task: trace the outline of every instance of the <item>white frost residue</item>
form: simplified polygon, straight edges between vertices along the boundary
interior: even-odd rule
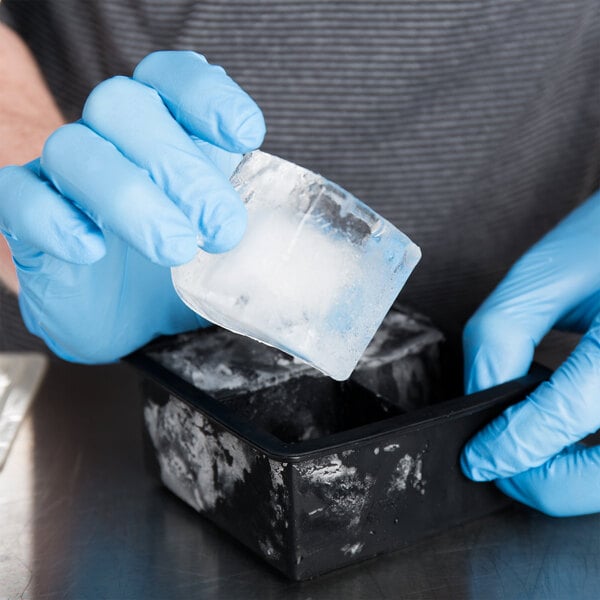
[[[418,489],[422,495],[425,493],[425,482],[422,476],[422,459],[418,458],[415,465],[413,476],[413,488]]]
[[[331,485],[341,479],[351,477],[356,474],[356,468],[345,466],[337,455],[333,455],[324,461],[316,461],[312,463],[302,464],[297,467],[307,479],[313,483]]]
[[[258,542],[262,552],[267,556],[274,559],[278,559],[280,555],[280,549],[285,547],[284,532],[281,526],[286,529],[288,528],[287,512],[289,509],[288,491],[285,485],[284,474],[287,463],[281,463],[268,458],[271,477],[271,488],[269,491],[270,514],[271,538]]]
[[[147,429],[150,436],[155,447],[157,447],[158,439],[158,428],[159,412],[160,408],[157,404],[149,403],[144,406],[144,418]]]
[[[219,500],[226,498],[233,492],[236,483],[243,480],[251,467],[249,459],[244,449],[236,438],[226,431],[215,431],[211,423],[176,397],[172,396],[164,406],[150,404],[145,407],[144,416],[148,429],[156,450],[161,472],[161,477],[165,485],[190,505],[200,511],[213,509]]]
[[[342,547],[341,550],[344,554],[353,556],[362,551],[364,544],[363,542],[357,542],[353,544],[347,544]]]
[[[256,343],[248,338],[242,338],[229,331],[215,328],[200,335],[196,333],[182,334],[177,338],[177,344],[150,352],[149,356],[170,371],[176,374],[196,387],[217,397],[227,396],[234,392],[247,392],[278,385],[307,373],[319,374],[308,365],[267,346],[256,347]]]
[[[271,472],[271,480],[272,486],[269,494],[269,498],[272,510],[273,517],[270,522],[274,532],[278,532],[278,527],[280,523],[285,521],[285,511],[288,501],[288,494],[283,477],[286,463],[280,463],[269,459],[269,463]],[[280,532],[275,535],[282,544],[281,534]]]
[[[269,463],[271,471],[271,478],[273,487],[275,488],[284,486],[283,474],[284,470],[284,464],[269,459]]]
[[[276,559],[279,557],[279,553],[275,551],[275,550],[269,540],[259,540],[258,543],[260,549],[264,555],[270,558]]]
[[[390,487],[390,490],[402,491],[406,489],[408,477],[414,465],[414,460],[410,455],[406,454],[399,460],[394,473]]]
[[[346,465],[336,453],[325,458],[305,462],[293,466],[301,476],[310,485],[313,493],[322,502],[322,507],[319,511],[320,518],[330,518],[344,526],[355,527],[360,523],[364,509],[369,506],[372,489],[375,479],[369,474],[360,474],[355,466]],[[313,509],[312,514],[317,514]]]
[[[224,389],[229,389],[233,390],[242,389],[246,382],[246,378],[238,373],[234,373],[228,365],[222,363],[214,366],[212,371],[203,370],[199,368],[193,372],[192,376],[194,385],[202,390],[213,391]]]
[[[402,492],[409,486],[423,494],[425,493],[425,486],[426,482],[423,478],[422,473],[422,459],[423,453],[419,453],[416,457],[406,454],[399,460],[395,469],[388,487],[387,494]]]

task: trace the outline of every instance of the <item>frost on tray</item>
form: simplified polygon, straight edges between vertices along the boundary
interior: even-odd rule
[[[302,577],[371,556],[388,548],[391,539],[411,540],[417,526],[429,528],[427,507],[431,506],[437,484],[434,468],[437,462],[427,442],[399,429],[376,439],[354,443],[361,438],[355,428],[386,419],[439,399],[441,333],[425,318],[405,310],[388,314],[349,382],[339,383],[280,351],[219,328],[210,328],[159,340],[144,353],[172,373],[195,386],[220,403],[222,412],[243,420],[248,439],[227,428],[196,405],[197,394],[180,386],[181,398],[151,382],[143,413],[150,446],[164,484],[183,500],[279,568]],[[289,445],[283,460],[254,442],[267,439],[266,433]],[[308,444],[327,447],[332,439],[326,437],[344,431],[349,442],[332,446],[326,453],[306,451]]]
[[[390,311],[360,361],[352,376],[353,380],[406,411],[440,400],[441,390],[440,348],[444,338],[441,332],[433,326],[427,317],[405,309]]]
[[[163,407],[148,402],[143,412],[147,429],[156,450],[163,483],[177,495],[198,511],[214,509],[218,501],[230,497],[237,482],[242,482],[250,471],[252,459],[234,436],[225,431],[217,431],[204,416],[173,396]]]
[[[370,505],[372,489],[376,479],[370,474],[361,472],[357,467],[346,464],[336,453],[321,459],[293,465],[300,477],[299,488],[301,493],[305,492],[304,502],[308,506],[307,513],[311,517],[352,528],[357,527],[361,521],[364,510]],[[312,501],[314,508],[310,510]]]
[[[341,414],[340,407],[349,407],[348,397],[351,391],[347,384],[342,388],[310,366],[278,350],[220,328],[212,328],[178,336],[148,351],[149,356],[180,377],[229,406],[252,421],[259,421],[262,426],[289,442],[319,437],[344,428],[344,422],[353,421]],[[351,379],[404,412],[437,400],[440,383],[440,345],[444,337],[425,317],[405,310],[390,311],[359,363]],[[385,407],[372,402],[373,417],[384,417]]]
[[[217,398],[225,397],[235,393],[255,391],[277,385],[305,374],[322,375],[308,365],[274,348],[260,344],[249,338],[237,335],[220,328],[214,327],[209,329],[181,335],[174,338],[172,342],[149,352],[149,356],[171,371],[198,388]]]
[[[224,526],[238,516],[240,503],[252,513],[252,523],[245,523],[245,528],[251,531],[250,538],[267,559],[277,561],[285,546],[285,534],[289,524],[289,491],[285,481],[285,464],[271,460],[235,435],[229,432],[174,395],[169,395],[166,401],[156,401],[150,396],[145,399],[144,420],[163,483],[176,495],[199,512],[212,515]]]

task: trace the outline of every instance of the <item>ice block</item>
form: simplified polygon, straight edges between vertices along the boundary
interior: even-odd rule
[[[224,254],[210,254],[200,250],[190,263],[173,269],[172,273],[175,289],[187,305],[209,321],[278,348],[305,361],[336,380],[347,379],[421,256],[420,250],[408,237],[362,202],[332,182],[299,166],[261,151],[255,151],[245,156],[232,177],[232,183],[246,204],[248,215],[248,228],[238,247]]]

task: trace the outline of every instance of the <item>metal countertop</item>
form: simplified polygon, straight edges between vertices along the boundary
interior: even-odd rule
[[[0,476],[0,598],[149,599],[332,599],[539,598],[600,598],[600,515],[557,520],[517,506],[400,550],[306,583],[289,582],[161,487],[145,470],[142,451],[140,396],[136,372],[124,365],[85,367],[53,362]]]

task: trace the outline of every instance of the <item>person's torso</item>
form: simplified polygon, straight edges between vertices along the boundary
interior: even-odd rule
[[[254,97],[265,113],[268,131],[264,149],[317,171],[348,189],[398,226],[423,248],[423,257],[400,299],[434,318],[447,331],[455,333],[519,255],[597,187],[600,169],[600,6],[596,0],[522,0],[442,2],[436,1],[337,2],[231,1],[75,0],[32,2],[4,0],[16,26],[33,49],[64,112],[75,120],[90,89],[102,79],[117,74],[129,74],[142,57],[155,49],[194,49],[221,66]]]

